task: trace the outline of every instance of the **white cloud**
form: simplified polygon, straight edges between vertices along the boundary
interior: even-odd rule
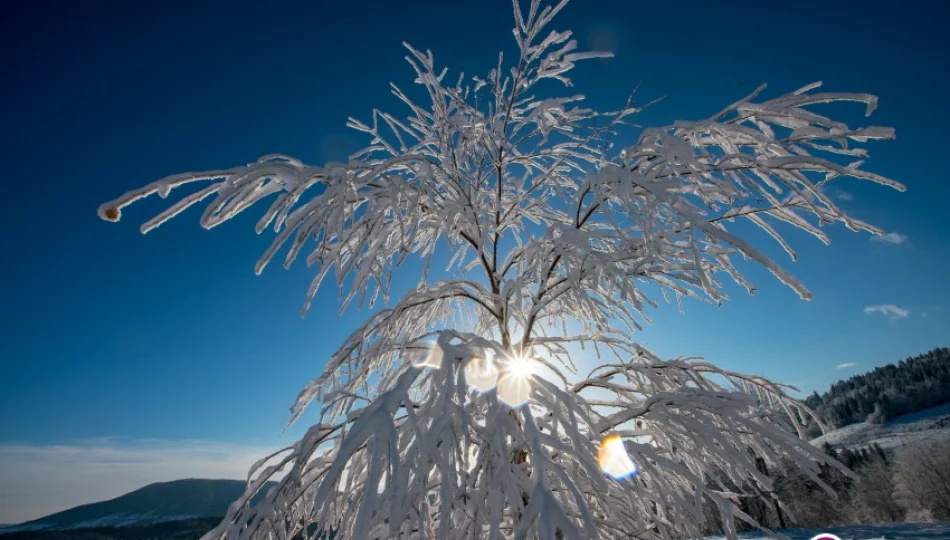
[[[836,190],[833,197],[839,200],[848,202],[854,200],[854,196],[850,193],[840,190]]]
[[[849,362],[847,363],[843,363],[836,366],[836,369],[840,370],[841,369],[845,369],[849,368],[856,367],[858,364],[854,362]]]
[[[895,245],[905,244],[908,240],[908,236],[895,232],[891,232],[883,235],[874,235],[870,238],[872,242],[881,243],[885,243]]]
[[[879,305],[868,306],[863,309],[865,314],[880,314],[888,317],[893,320],[902,319],[907,319],[910,315],[910,309],[901,308],[892,304],[881,304]]]
[[[172,441],[117,438],[105,438],[60,445],[45,445],[0,443],[0,523],[17,523],[37,518],[81,504],[111,499],[151,483],[187,478],[244,479],[252,463],[277,449],[206,441]]]

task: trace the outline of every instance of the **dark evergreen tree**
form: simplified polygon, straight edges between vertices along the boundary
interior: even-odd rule
[[[821,395],[813,393],[805,399],[805,403],[817,412],[822,421],[832,427],[839,427],[868,420],[879,422],[884,422],[894,417],[950,403],[950,348],[937,348],[929,352],[872,370],[832,384],[828,391]]]

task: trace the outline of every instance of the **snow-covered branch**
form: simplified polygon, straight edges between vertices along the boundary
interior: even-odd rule
[[[811,296],[804,284],[745,237],[737,222],[749,222],[771,236],[794,260],[797,255],[782,230],[801,229],[828,243],[824,227],[838,222],[853,231],[882,232],[837,208],[826,187],[842,176],[902,190],[902,184],[864,169],[867,140],[894,138],[891,128],[853,127],[813,111],[812,105],[857,102],[873,113],[878,101],[869,94],[818,92],[820,82],[762,101],[764,86],[707,119],[642,130],[634,145],[616,151],[610,143],[640,108],[631,100],[618,110],[603,112],[586,106],[580,93],[560,94],[576,62],[609,54],[578,51],[570,32],[547,28],[568,0],[548,6],[533,0],[527,8],[513,1],[518,58],[508,65],[502,55],[487,75],[451,79],[431,54],[406,45],[407,58],[425,103],[393,84],[392,92],[409,109],[405,118],[375,109],[366,123],[350,118],[348,126],[369,136],[370,144],[343,163],[314,166],[277,154],[231,169],[171,175],[101,205],[99,216],[117,222],[129,205],[152,194],[164,198],[195,184],[195,188],[142,226],[144,233],[203,202],[202,227],[215,227],[271,198],[255,230],[276,235],[256,267],[259,273],[282,249],[285,267],[302,257],[316,272],[306,298],[305,311],[331,272],[343,294],[341,307],[384,304],[347,337],[292,406],[291,423],[303,418],[308,404],[319,405],[318,420],[300,441],[254,466],[246,494],[208,538],[289,538],[327,531],[352,539],[613,538],[672,539],[699,535],[705,506],[715,506],[732,536],[736,520],[756,524],[738,505],[739,497],[773,497],[771,482],[755,461],[791,460],[819,484],[818,465],[829,458],[802,439],[804,424],[815,416],[787,393],[789,387],[692,359],[661,360],[634,339],[658,299],[725,301],[725,278],[755,292],[735,261],[746,259],[764,267],[805,299]],[[393,291],[394,276],[409,257],[420,257],[424,268],[408,291]],[[430,267],[441,246],[449,250],[453,279],[440,279]],[[255,507],[247,507],[256,492],[281,473],[278,483]],[[584,378],[577,367],[596,356],[597,368]]]

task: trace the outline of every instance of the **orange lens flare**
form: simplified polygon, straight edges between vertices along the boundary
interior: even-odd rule
[[[614,434],[603,439],[598,451],[598,458],[600,469],[609,476],[617,480],[621,480],[633,476],[637,473],[638,469],[631,459],[624,446],[623,441],[619,435]]]

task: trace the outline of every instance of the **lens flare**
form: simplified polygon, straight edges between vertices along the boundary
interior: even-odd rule
[[[535,374],[536,362],[535,360],[529,357],[521,355],[516,355],[508,358],[505,367],[505,371],[506,373],[516,377],[527,378]]]
[[[443,352],[440,346],[436,343],[432,343],[429,352],[423,356],[417,358],[412,361],[413,366],[420,369],[431,368],[439,369],[441,367],[443,359]]]
[[[498,382],[498,372],[494,364],[493,357],[491,354],[486,354],[485,357],[474,357],[469,360],[465,367],[465,378],[467,383],[478,391],[483,393],[489,391],[495,387]]]
[[[508,358],[504,366],[503,371],[499,380],[497,392],[499,400],[511,407],[516,408],[527,403],[530,395],[532,378],[535,374],[535,361],[527,356],[516,355]]]
[[[604,473],[617,480],[621,480],[636,475],[638,469],[629,456],[619,435],[614,434],[607,437],[602,440],[598,453],[599,466]]]

